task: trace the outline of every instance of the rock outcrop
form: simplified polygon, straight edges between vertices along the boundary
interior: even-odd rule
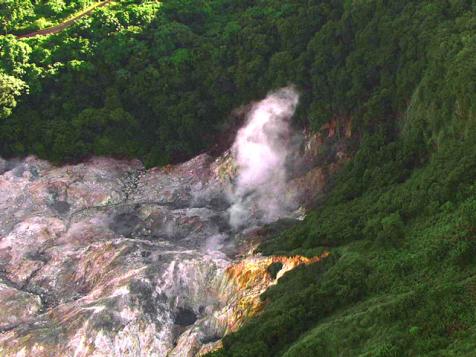
[[[96,158],[80,164],[57,167],[33,157],[22,160],[0,160],[0,356],[194,356],[215,348],[223,335],[238,328],[244,320],[263,308],[258,296],[287,271],[300,264],[313,263],[324,257],[308,260],[301,257],[263,257],[250,254],[256,243],[252,229],[237,230],[230,226],[228,214],[235,170],[230,153],[218,158],[203,154],[181,165],[145,170],[141,162]],[[296,169],[289,183],[289,194],[296,198],[296,207],[288,216],[298,218],[302,213],[298,206],[308,203],[309,195],[305,190],[311,186],[313,193],[324,190],[327,178],[344,163],[348,156],[344,145],[327,159],[322,167],[316,157],[322,153],[314,145],[323,146],[326,142],[308,136],[302,147],[306,168],[300,171]],[[272,276],[267,270],[272,263],[281,263],[277,276]],[[250,228],[261,225],[258,212],[250,223]]]

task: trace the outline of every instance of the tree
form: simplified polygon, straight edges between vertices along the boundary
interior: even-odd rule
[[[16,98],[22,94],[28,92],[28,87],[26,83],[20,79],[0,72],[0,119],[4,119],[8,117],[17,104]]]
[[[17,24],[26,18],[34,16],[34,8],[30,0],[4,0],[0,2],[0,25],[2,30],[5,34],[9,31],[16,27]]]

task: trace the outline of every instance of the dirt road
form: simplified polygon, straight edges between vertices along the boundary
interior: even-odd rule
[[[100,2],[95,5],[87,10],[78,14],[72,18],[61,23],[57,25],[51,27],[25,34],[16,35],[17,38],[28,38],[41,35],[48,35],[55,34],[61,31],[75,23],[79,19],[90,14],[96,9],[103,6],[107,5],[113,1],[111,0],[106,0],[101,2]]]

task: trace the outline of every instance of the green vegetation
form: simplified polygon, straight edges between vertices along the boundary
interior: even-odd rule
[[[94,3],[94,0],[3,0],[0,4],[0,29],[2,34],[13,33],[25,33],[55,25],[77,12]]]
[[[312,214],[301,224],[266,242],[261,249],[268,254],[302,254],[313,255],[316,250],[324,248],[331,252],[331,257],[321,263],[299,268],[287,274],[262,297],[269,302],[264,312],[238,332],[225,338],[225,350],[216,356],[473,356],[476,346],[476,186],[476,141],[450,142],[434,154],[427,164],[402,177],[402,168],[408,168],[407,158],[392,155],[386,150],[390,145],[380,150],[388,152],[378,161],[371,163],[362,156],[363,152],[369,157],[364,144],[356,159],[344,170],[324,206]],[[369,178],[366,188],[362,188],[363,177]],[[400,148],[395,154],[401,154]]]
[[[267,269],[267,271],[270,275],[272,279],[275,279],[280,270],[283,268],[283,264],[279,262],[273,262]]]
[[[224,349],[212,355],[221,356],[473,356],[476,348],[476,103],[476,7],[462,1],[393,2],[347,2],[340,14],[321,28],[315,37],[327,39],[316,43],[316,78],[321,80],[329,107],[321,107],[315,96],[308,112],[325,119],[332,115],[352,118],[361,137],[360,147],[353,160],[338,176],[326,200],[300,224],[266,241],[260,248],[265,254],[302,254],[311,256],[327,248],[332,254],[326,261],[288,273],[261,297],[267,302],[265,310],[240,330],[224,339]],[[329,39],[329,33],[336,34],[345,44]],[[319,126],[320,122],[311,120],[311,125]]]
[[[471,1],[434,1],[425,4],[413,1],[392,1],[384,4],[377,1],[351,2],[328,0],[309,3],[301,0],[279,2],[272,0],[260,1],[256,4],[245,1],[199,1],[169,0],[162,3],[127,0],[97,11],[77,24],[56,35],[22,40],[9,36],[0,37],[0,71],[24,81],[30,88],[28,96],[22,96],[11,116],[0,124],[0,153],[5,156],[33,153],[54,161],[72,160],[98,153],[141,157],[149,166],[185,159],[207,147],[217,134],[227,127],[227,117],[233,108],[265,95],[270,90],[293,82],[302,91],[302,99],[296,123],[316,128],[332,117],[354,117],[354,132],[371,132],[382,126],[387,131],[396,131],[397,122],[412,101],[418,105],[418,98],[439,91],[434,106],[414,108],[415,112],[442,127],[451,104],[445,97],[461,90],[461,105],[466,105],[473,88],[460,87],[472,62],[474,16]],[[91,124],[96,116],[111,113],[100,124]],[[432,88],[445,77],[452,82],[442,88]],[[454,65],[447,74],[445,64],[450,62]],[[425,114],[425,110],[434,110],[438,115]],[[416,125],[428,125],[423,117]]]
[[[354,137],[359,139],[359,149],[344,170],[338,175],[327,198],[302,223],[266,241],[260,249],[266,254],[302,254],[311,256],[327,248],[332,254],[324,262],[296,269],[283,277],[263,297],[267,302],[265,310],[236,333],[224,338],[224,349],[214,355],[218,356],[473,356],[476,349],[476,5],[470,0],[322,0],[318,1],[234,0],[201,1],[173,0],[161,2],[128,1],[100,10],[58,35],[19,41],[12,36],[0,37],[0,87],[9,89],[0,95],[0,154],[6,156],[34,153],[54,161],[74,160],[93,154],[141,157],[149,166],[183,159],[205,148],[229,124],[227,116],[233,108],[259,98],[272,89],[294,82],[303,94],[295,124],[317,129],[331,118],[342,119],[352,118]]]
[[[21,80],[12,76],[0,73],[0,119],[8,117],[17,104],[16,99],[27,87],[25,83]]]

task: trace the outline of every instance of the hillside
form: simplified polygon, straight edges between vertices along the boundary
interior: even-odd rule
[[[209,1],[172,0],[159,3],[132,0],[97,10],[74,26],[52,36],[20,40],[12,36],[0,36],[0,156],[9,157],[34,154],[57,163],[75,161],[94,155],[140,158],[148,166],[179,162],[207,149],[239,124],[240,115],[230,115],[234,109],[265,96],[270,91],[293,83],[301,95],[293,126],[317,132],[329,121],[336,123],[335,141],[344,135],[344,125],[352,124],[352,158],[309,211],[304,221],[270,236],[258,249],[265,255],[301,255],[313,257],[329,251],[327,259],[288,272],[261,297],[266,307],[235,333],[225,336],[222,349],[211,354],[218,356],[474,356],[476,346],[476,6],[472,0],[323,0],[317,1],[233,0]]]

